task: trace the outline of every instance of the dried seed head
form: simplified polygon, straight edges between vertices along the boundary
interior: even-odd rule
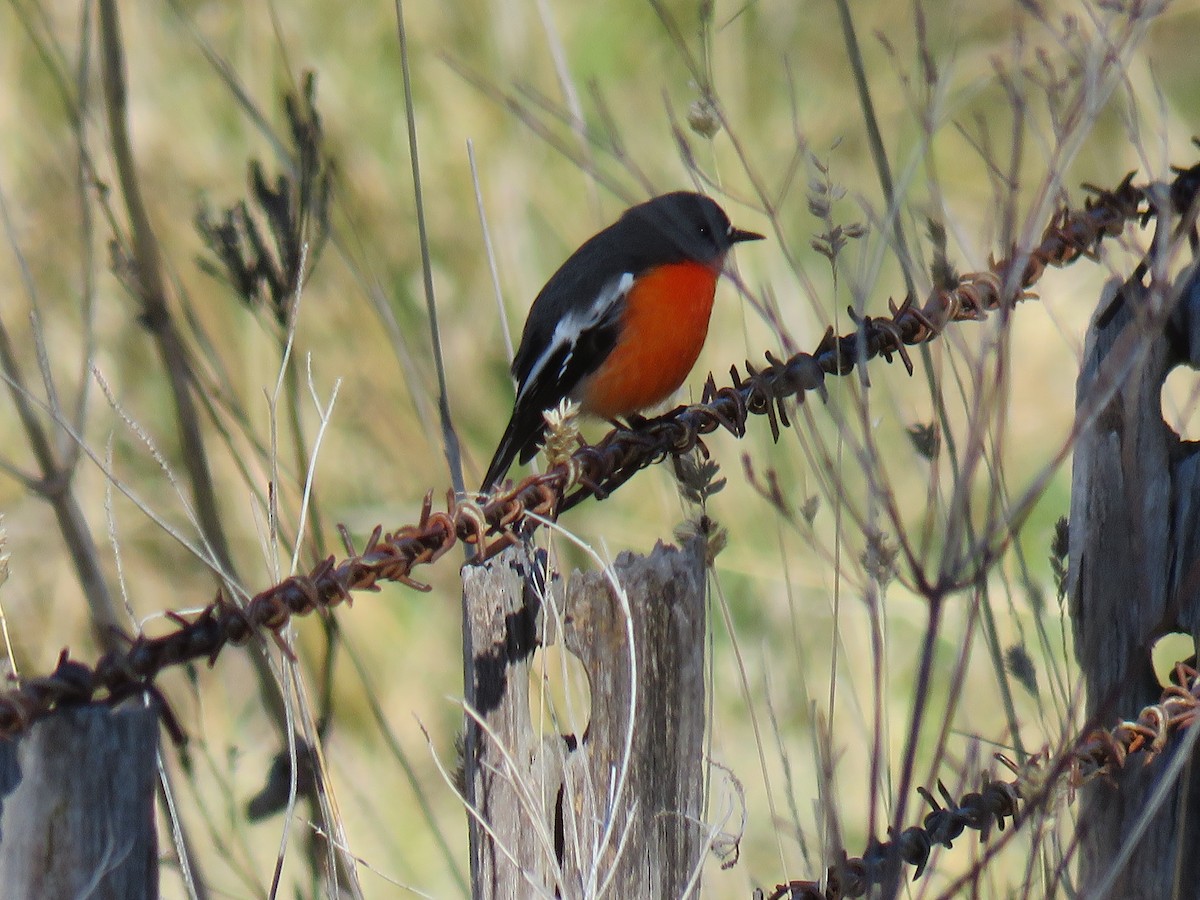
[[[709,498],[722,490],[726,484],[726,479],[718,477],[719,465],[713,460],[701,453],[698,448],[684,455],[674,457],[673,461],[674,473],[681,492],[685,499],[694,504],[703,506]]]
[[[721,128],[720,119],[710,99],[703,97],[693,102],[689,107],[687,117],[688,124],[692,131],[707,139],[712,139]]]
[[[940,448],[940,433],[936,422],[918,423],[908,426],[907,432],[914,448],[920,456],[931,461],[937,458]]]
[[[1005,666],[1009,673],[1035,698],[1039,697],[1036,666],[1033,660],[1023,645],[1019,644],[1012,644],[1005,652]]]
[[[820,507],[820,497],[815,494],[808,497],[801,506],[800,512],[802,517],[809,526],[812,526],[819,511]]]
[[[866,536],[867,542],[860,560],[868,575],[876,581],[882,588],[886,588],[895,575],[896,567],[897,548],[889,541],[885,533],[876,529],[869,529]]]
[[[578,420],[579,414],[579,403],[565,398],[555,409],[547,410],[542,414],[547,426],[547,431],[544,452],[551,467],[567,462],[581,443]]]
[[[728,543],[728,531],[705,513],[696,518],[686,520],[678,525],[674,531],[674,538],[681,544],[693,539],[703,540],[705,544],[705,559],[706,565],[711,567],[716,557],[724,550]]]

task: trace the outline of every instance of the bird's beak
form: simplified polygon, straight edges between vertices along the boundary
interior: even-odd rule
[[[731,228],[728,235],[729,244],[735,244],[741,242],[762,240],[766,237],[761,234],[735,228]]]

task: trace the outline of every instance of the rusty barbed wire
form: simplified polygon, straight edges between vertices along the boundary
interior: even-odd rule
[[[1165,688],[1157,704],[1144,707],[1136,719],[1122,721],[1109,731],[1098,727],[1087,733],[1074,750],[1072,782],[1081,784],[1093,778],[1106,776],[1115,768],[1122,767],[1129,756],[1136,753],[1148,763],[1164,750],[1172,733],[1195,724],[1200,713],[1200,672],[1194,667],[1182,662],[1176,664],[1170,685]]]
[[[824,881],[792,880],[777,885],[770,893],[756,889],[753,900],[834,900],[863,897],[871,887],[894,877],[902,863],[915,867],[914,880],[922,876],[934,847],[952,848],[952,843],[969,828],[980,832],[981,840],[987,840],[993,824],[1002,832],[1008,820],[1018,821],[1031,804],[1042,805],[1056,795],[1059,782],[1072,794],[1081,786],[1125,766],[1135,754],[1141,764],[1148,764],[1167,748],[1171,734],[1195,724],[1200,712],[1200,671],[1184,663],[1176,663],[1171,684],[1164,688],[1158,703],[1144,707],[1136,719],[1121,721],[1110,729],[1096,728],[1089,731],[1052,765],[1047,751],[1040,752],[1020,767],[999,753],[995,758],[1017,776],[1013,781],[989,780],[976,792],[967,793],[956,802],[941,781],[936,784],[944,806],[924,786],[916,789],[931,809],[920,826],[907,827],[897,839],[881,842],[872,840],[862,857],[844,858],[827,869]]]
[[[803,402],[806,394],[815,391],[823,397],[825,375],[846,375],[879,355],[890,364],[897,355],[910,375],[915,370],[907,348],[931,341],[950,323],[983,320],[990,313],[1034,296],[1029,290],[1049,267],[1064,267],[1081,258],[1094,258],[1104,238],[1120,236],[1127,224],[1158,214],[1154,204],[1156,185],[1134,186],[1131,171],[1113,191],[1085,185],[1089,195],[1082,210],[1057,209],[1035,248],[992,261],[988,270],[961,275],[953,288],[935,287],[919,307],[910,294],[898,305],[889,299],[890,317],[859,316],[852,307],[848,310],[857,330],[839,337],[830,327],[811,354],[801,352],[782,362],[768,351],[766,367],[758,369],[747,360],[744,379],[735,366],[729,371],[733,386],[717,389],[710,374],[700,404],[679,408],[629,430],[615,429],[597,444],[582,450],[574,457],[579,469],[571,471],[560,512],[591,496],[605,497],[640,470],[670,455],[682,455],[700,443],[702,436],[722,427],[741,438],[749,414],[767,415],[774,440],[790,424],[786,401]],[[1168,192],[1173,212],[1189,210],[1200,190],[1200,165],[1178,170]]]
[[[847,858],[844,853],[842,860],[828,868],[824,882],[795,880],[777,885],[769,895],[760,889],[754,891],[754,900],[835,900],[863,897],[870,888],[894,877],[902,863],[915,867],[914,880],[922,875],[935,846],[951,847],[967,828],[978,831],[985,837],[993,826],[1003,831],[1006,821],[1018,816],[1018,783],[993,780],[983,785],[980,791],[968,793],[956,802],[941,780],[937,786],[945,807],[924,786],[916,789],[931,808],[921,825],[907,828],[895,840],[871,842],[861,857]]]
[[[553,518],[587,498],[606,496],[642,469],[669,456],[685,454],[720,427],[742,437],[749,415],[766,415],[775,439],[790,422],[786,401],[802,402],[809,392],[823,394],[826,375],[844,375],[873,358],[899,356],[910,374],[914,369],[906,348],[934,339],[948,323],[984,319],[988,313],[1024,299],[1047,266],[1065,266],[1084,256],[1091,256],[1104,238],[1120,235],[1127,223],[1157,213],[1152,201],[1154,185],[1134,186],[1132,172],[1112,191],[1086,187],[1092,193],[1082,210],[1059,209],[1034,249],[993,262],[989,270],[962,275],[954,287],[934,289],[921,307],[909,295],[899,306],[889,300],[890,317],[854,317],[856,331],[839,337],[829,328],[812,353],[798,353],[784,362],[768,352],[763,369],[746,362],[744,377],[735,366],[730,369],[731,386],[718,388],[710,374],[700,404],[679,408],[626,429],[615,429],[596,445],[582,447],[565,462],[482,497],[447,495],[446,511],[434,511],[431,492],[426,495],[418,523],[386,534],[377,526],[361,553],[355,553],[345,532],[348,558],[339,563],[329,556],[308,573],[291,577],[239,605],[220,591],[213,602],[192,619],[167,612],[177,629],[161,637],[127,636],[128,649],[108,652],[92,668],[63,652],[52,675],[25,680],[18,688],[0,694],[0,738],[12,738],[60,705],[119,700],[153,688],[154,678],[165,668],[205,657],[211,665],[224,647],[267,632],[276,638],[291,619],[348,602],[355,591],[375,590],[380,582],[398,582],[422,591],[429,588],[412,577],[414,568],[434,563],[459,541],[475,547],[475,561],[484,561],[519,539],[524,529]],[[1199,165],[1178,172],[1169,193],[1172,208],[1190,208],[1200,187]]]

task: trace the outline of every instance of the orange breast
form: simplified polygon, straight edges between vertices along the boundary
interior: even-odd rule
[[[694,365],[706,338],[720,264],[719,260],[712,266],[689,262],[660,267],[638,278],[628,297],[616,346],[597,371],[584,381],[576,392],[584,412],[600,417],[613,418],[639,411],[663,401],[682,384]]]

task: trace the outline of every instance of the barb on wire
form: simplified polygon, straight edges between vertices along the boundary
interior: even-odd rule
[[[952,847],[953,842],[968,828],[979,831],[985,839],[993,825],[1003,831],[1007,820],[1018,816],[1019,783],[993,780],[986,783],[979,792],[968,793],[956,802],[941,780],[937,786],[945,807],[923,786],[918,791],[931,808],[921,826],[906,828],[897,839],[881,842],[872,840],[862,857],[844,858],[827,869],[825,883],[795,880],[777,885],[770,894],[757,889],[754,900],[829,900],[863,897],[873,885],[882,884],[902,863],[916,867],[914,879],[921,876],[935,846]]]
[[[976,792],[966,793],[957,802],[939,780],[937,787],[944,806],[924,787],[916,788],[930,808],[921,825],[907,828],[896,838],[882,842],[872,840],[861,857],[844,858],[827,868],[824,881],[792,880],[778,884],[770,893],[756,889],[753,900],[838,900],[865,896],[872,886],[884,883],[902,863],[915,867],[913,879],[921,877],[935,846],[949,847],[968,828],[979,831],[983,840],[987,840],[993,823],[1001,832],[1010,818],[1018,825],[1031,804],[1044,804],[1056,795],[1056,783],[1066,776],[1065,786],[1072,792],[1094,778],[1105,777],[1125,765],[1135,753],[1140,764],[1147,764],[1166,748],[1172,734],[1195,724],[1200,714],[1200,672],[1189,664],[1177,663],[1170,685],[1165,688],[1158,703],[1144,708],[1135,720],[1121,721],[1111,729],[1095,728],[1079,739],[1055,765],[1051,765],[1046,751],[1019,767],[999,753],[996,758],[1017,776],[1013,781],[989,780]]]
[[[1133,186],[1131,173],[1114,191],[1094,189],[1082,210],[1057,212],[1034,250],[993,262],[989,270],[963,275],[954,288],[936,288],[921,306],[910,295],[900,304],[889,303],[890,317],[856,317],[857,331],[838,337],[830,328],[813,351],[781,360],[768,353],[762,370],[747,362],[744,376],[732,367],[730,385],[718,389],[710,375],[700,404],[678,408],[655,419],[641,420],[631,429],[615,429],[596,445],[579,448],[567,461],[486,496],[457,498],[449,492],[445,511],[433,511],[432,492],[426,495],[419,522],[386,534],[377,526],[361,553],[355,553],[347,538],[348,558],[338,564],[332,556],[320,562],[308,574],[291,577],[239,605],[222,594],[192,620],[168,612],[177,629],[161,637],[127,637],[127,648],[106,653],[93,668],[74,660],[64,651],[54,672],[0,694],[0,738],[12,738],[61,705],[100,701],[114,702],[152,688],[155,677],[166,667],[206,657],[211,665],[224,647],[268,633],[276,637],[292,618],[348,602],[355,591],[375,590],[380,582],[398,582],[420,590],[429,589],[412,577],[413,569],[436,561],[460,541],[475,547],[475,560],[484,561],[519,539],[523,531],[591,497],[604,498],[640,470],[663,459],[687,453],[719,427],[743,436],[749,415],[766,415],[774,437],[791,424],[786,401],[802,402],[809,392],[823,396],[826,375],[844,375],[878,355],[890,362],[897,355],[911,373],[913,367],[906,348],[934,339],[948,323],[975,320],[1026,297],[1047,266],[1064,266],[1094,252],[1103,238],[1119,235],[1127,223],[1158,212],[1149,199],[1153,186]],[[1200,187],[1200,167],[1179,171],[1169,194],[1174,208],[1190,208]],[[1013,287],[1005,287],[1019,268]],[[1154,727],[1146,723],[1143,739]]]

